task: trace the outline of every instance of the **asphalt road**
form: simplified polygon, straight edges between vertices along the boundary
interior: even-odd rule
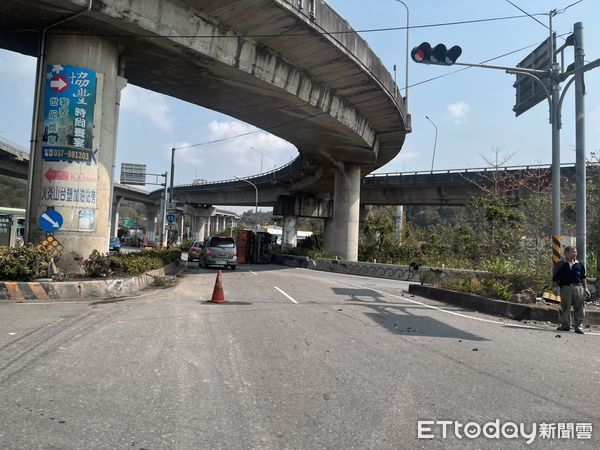
[[[464,310],[405,294],[406,283],[271,266],[246,266],[222,274],[227,305],[209,304],[216,271],[199,270],[195,264],[175,287],[151,291],[114,303],[0,304],[0,448],[133,448],[137,449],[258,448],[599,448],[600,438],[600,334],[559,333],[545,325],[520,324]],[[455,438],[452,427],[443,440],[440,426],[434,429],[435,440],[417,439],[418,420],[446,420],[484,424],[494,421],[524,423],[528,433],[534,423],[592,423],[592,440],[538,438],[529,446],[524,439]]]

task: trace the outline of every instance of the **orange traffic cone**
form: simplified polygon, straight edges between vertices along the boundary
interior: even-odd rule
[[[208,302],[215,303],[229,303],[224,297],[223,285],[222,280],[222,273],[219,269],[217,276],[211,300]]]

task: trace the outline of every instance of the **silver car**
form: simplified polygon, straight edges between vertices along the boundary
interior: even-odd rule
[[[206,239],[201,250],[198,265],[206,269],[210,266],[228,267],[235,271],[237,264],[237,248],[234,239],[230,237],[214,236]]]

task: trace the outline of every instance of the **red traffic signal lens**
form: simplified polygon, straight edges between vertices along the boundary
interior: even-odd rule
[[[413,61],[420,63],[428,63],[430,58],[431,50],[431,45],[427,42],[423,42],[417,47],[413,48],[411,55]]]

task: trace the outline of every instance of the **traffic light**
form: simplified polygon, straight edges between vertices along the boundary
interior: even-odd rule
[[[424,42],[417,47],[415,47],[411,52],[411,57],[415,62],[420,63],[428,63],[432,50],[431,46],[428,42]]]
[[[438,44],[433,49],[427,41],[412,49],[411,56],[414,62],[420,63],[442,65],[453,65],[463,52],[460,46],[454,46],[449,49],[448,50],[444,44]]]

